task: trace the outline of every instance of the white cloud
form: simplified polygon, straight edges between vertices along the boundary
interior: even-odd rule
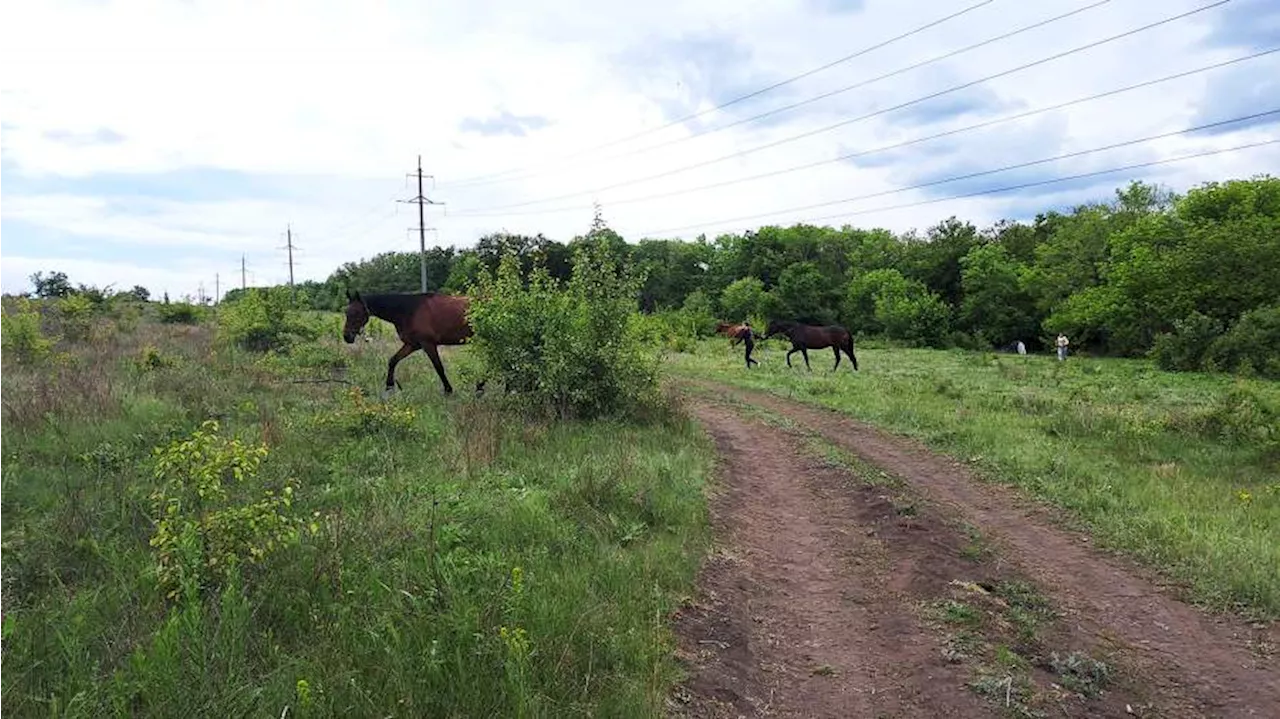
[[[972,4],[870,0],[862,12],[822,15],[802,0],[612,2],[487,0],[421,3],[195,1],[191,2],[51,0],[9,5],[0,38],[0,139],[10,189],[0,210],[19,258],[4,254],[4,290],[21,289],[26,279],[9,265],[33,256],[69,272],[83,241],[94,240],[136,263],[138,274],[191,282],[233,271],[243,250],[265,279],[284,279],[279,231],[291,221],[306,251],[298,277],[321,279],[341,262],[417,244],[403,232],[416,218],[410,208],[390,202],[419,153],[442,187],[431,195],[449,204],[430,218],[443,244],[471,245],[481,233],[505,228],[565,239],[587,228],[591,211],[465,218],[465,211],[520,203],[639,178],[747,149],[1022,64],[1199,5],[1188,0],[1160,3],[1113,2],[1051,26],[773,118],[644,153],[615,158],[619,151],[688,135],[687,127],[671,128],[580,162],[518,181],[462,186],[463,179],[534,165],[663,124],[662,107],[676,101],[705,109],[726,84],[747,87],[801,72]],[[837,165],[644,203],[609,205],[613,201],[756,174],[974,122],[967,116],[930,127],[900,127],[888,115],[671,177],[524,208],[579,207],[599,198],[610,223],[625,235],[902,187],[917,168]],[[1004,102],[1033,108],[1233,57],[1244,51],[1202,46],[1216,10],[986,84]],[[1041,148],[1027,132],[1008,132],[1013,145],[991,148],[1000,132],[965,147],[969,161],[1029,160],[1189,125],[1216,75],[1204,75],[1058,112]],[[704,119],[716,125],[887,72],[1083,5],[1089,0],[1018,3],[1000,0],[943,25]],[[160,173],[211,167],[262,176],[274,194],[212,199],[193,187],[189,200],[98,196],[59,185],[115,173]],[[971,199],[852,219],[899,229],[926,225],[953,213],[981,223],[995,219],[1007,204],[1001,199]],[[1275,168],[1276,153],[1254,151],[1171,166],[1161,179],[1177,186]],[[550,121],[522,135],[479,136],[460,127],[505,113]],[[189,277],[150,257],[156,247],[185,249],[199,262]],[[17,231],[32,224],[67,240],[34,256]],[[127,264],[81,263],[72,281],[106,283]],[[1151,151],[1177,155],[1207,140],[1163,141]],[[702,40],[701,67],[678,56],[684,41]],[[1249,64],[1259,77],[1280,68],[1274,57]],[[928,197],[913,191],[886,198],[884,206]],[[646,48],[661,48],[665,55],[627,64]],[[778,215],[778,223],[833,213]],[[751,223],[706,226],[710,235]],[[39,180],[38,191],[15,190],[26,179]],[[1216,137],[1217,147],[1240,143],[1240,137]],[[1275,132],[1258,126],[1248,138]]]

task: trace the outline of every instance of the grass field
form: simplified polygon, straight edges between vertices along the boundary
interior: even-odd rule
[[[216,342],[210,325],[166,324],[126,313],[99,327],[83,325],[38,362],[22,362],[6,349],[3,372],[3,711],[14,716],[205,715],[307,716],[658,716],[676,674],[669,614],[689,593],[708,538],[704,490],[715,458],[706,436],[677,411],[640,423],[540,421],[507,412],[496,395],[471,397],[475,371],[466,349],[446,350],[445,362],[458,394],[446,399],[426,358],[416,354],[397,370],[405,391],[384,403],[368,393],[380,386],[395,340],[341,345],[333,315],[322,337],[285,356],[248,354]],[[1131,553],[1182,583],[1206,605],[1280,618],[1280,386],[1220,376],[1163,373],[1144,362],[1002,355],[859,347],[862,372],[830,374],[830,352],[813,352],[814,372],[785,368],[777,341],[757,349],[762,365],[747,373],[736,350],[719,338],[667,358],[668,369],[825,405],[920,439],[1056,505],[1109,546]],[[216,482],[235,465],[242,482]]]
[[[1129,553],[1185,586],[1192,598],[1207,605],[1272,619],[1280,615],[1280,384],[1218,375],[1166,373],[1146,361],[1071,357],[1063,364],[1048,356],[858,347],[861,371],[853,373],[846,358],[834,376],[830,350],[809,352],[813,371],[806,371],[800,353],[792,355],[793,369],[785,367],[786,345],[776,340],[757,346],[755,357],[762,363],[748,372],[743,366],[741,346],[731,350],[723,339],[701,341],[693,353],[672,354],[667,364],[681,375],[713,379],[828,407],[915,438],[972,464],[982,475],[1018,486],[1027,493],[1066,509],[1068,519],[1092,532],[1100,544]]]
[[[253,356],[217,346],[209,328],[132,319],[54,349],[61,354],[32,367],[5,359],[3,470],[3,711],[6,716],[273,716],[400,716],[657,716],[676,673],[668,615],[690,591],[706,537],[704,487],[713,450],[698,429],[675,414],[645,424],[530,422],[500,410],[495,397],[445,396],[421,353],[400,364],[405,391],[385,404],[337,382],[310,382],[346,365],[345,378],[368,391],[380,386],[393,341],[341,346],[336,333],[285,358]],[[205,470],[260,443],[268,449],[259,467],[240,456],[245,481],[203,493],[190,491]],[[469,388],[466,351],[452,351],[444,358],[454,385]],[[203,450],[183,445],[208,417],[218,421]],[[157,476],[153,449],[167,447],[179,468]],[[204,592],[185,579],[198,570],[216,578]],[[193,503],[210,518],[203,533],[192,531]],[[242,439],[239,450],[216,438]]]

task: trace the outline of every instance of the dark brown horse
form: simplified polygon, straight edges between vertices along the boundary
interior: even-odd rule
[[[797,351],[801,352],[806,364],[806,368],[811,370],[807,350],[831,347],[835,355],[835,365],[833,371],[837,370],[841,360],[841,351],[847,353],[853,365],[853,370],[858,370],[858,363],[854,350],[852,335],[845,328],[835,325],[819,326],[800,324],[795,322],[774,320],[770,322],[764,336],[766,339],[776,334],[782,334],[791,341],[792,347],[787,353],[786,358],[788,367],[792,367],[790,356]]]
[[[386,384],[388,390],[398,386],[394,374],[397,364],[417,349],[422,349],[430,359],[447,394],[454,392],[445,373],[437,347],[441,345],[461,345],[472,336],[472,329],[467,320],[468,297],[435,293],[411,294],[372,294],[361,297],[360,293],[347,290],[349,302],[345,310],[346,318],[342,336],[347,343],[353,343],[372,315],[392,324],[403,345],[388,361]],[[482,391],[484,382],[477,383],[477,391]]]
[[[750,356],[754,347],[754,338],[761,338],[751,328],[749,322],[745,322],[738,324],[733,324],[717,322],[716,332],[730,338],[731,347],[736,345],[739,341],[745,342],[745,355],[746,365],[749,370],[753,364],[760,364]]]

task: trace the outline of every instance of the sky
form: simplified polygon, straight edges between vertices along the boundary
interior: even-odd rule
[[[1157,182],[1180,192],[1204,182],[1248,177],[1280,168],[1280,143],[1152,166],[1164,160],[1280,138],[1280,114],[1056,160],[1063,155],[1280,109],[1280,52],[1054,110],[1044,108],[1280,47],[1280,0],[1237,0],[1056,59],[1047,58],[1216,2],[1212,0],[710,0],[431,0],[288,1],[208,0],[0,0],[0,282],[5,293],[28,291],[32,272],[64,271],[74,283],[191,295],[240,286],[242,256],[250,286],[287,282],[286,227],[293,235],[296,279],[323,279],[344,262],[417,247],[417,215],[414,171],[420,155],[426,179],[428,244],[465,247],[491,231],[537,234],[566,241],[588,230],[596,201],[607,223],[626,238],[708,236],[794,222],[922,230],[952,215],[982,225],[1110,197],[1130,180]],[[1133,165],[1145,166],[1047,185],[1044,181]],[[975,48],[968,47],[1077,10],[1075,14]],[[1017,185],[1031,187],[956,199],[947,198]]]

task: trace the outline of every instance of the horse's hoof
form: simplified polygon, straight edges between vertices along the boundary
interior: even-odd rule
[[[383,392],[381,394],[381,399],[386,399],[392,396],[397,392],[397,388],[393,386],[389,386],[384,388]]]

